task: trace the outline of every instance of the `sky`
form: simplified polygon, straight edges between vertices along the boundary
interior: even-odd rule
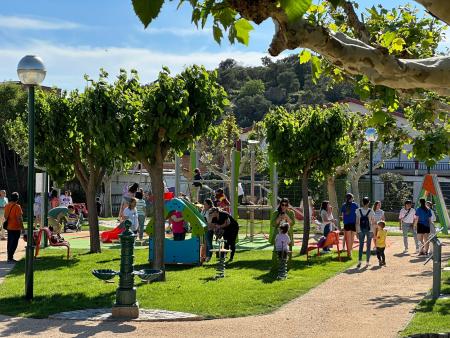
[[[53,86],[68,90],[85,87],[84,73],[96,79],[100,68],[104,68],[113,78],[121,68],[138,70],[142,82],[153,81],[163,66],[168,66],[174,74],[179,72],[186,66],[194,64],[202,64],[208,69],[213,69],[222,61],[228,58],[233,58],[243,65],[260,65],[262,57],[269,56],[267,52],[274,30],[273,23],[268,20],[252,30],[249,47],[237,44],[231,46],[226,38],[219,46],[213,39],[210,26],[203,30],[198,30],[190,21],[191,9],[187,2],[177,11],[178,1],[166,1],[158,18],[146,30],[134,14],[130,0],[79,0],[75,1],[63,0],[0,0],[0,81],[17,80],[16,68],[19,61],[24,55],[32,54],[39,55],[43,59],[47,69],[47,76],[42,85]],[[360,9],[380,3],[389,8],[406,3],[402,0],[365,0],[359,1]],[[300,51],[295,50],[283,53],[282,57]]]

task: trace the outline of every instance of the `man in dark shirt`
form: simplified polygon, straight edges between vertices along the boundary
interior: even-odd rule
[[[238,236],[239,226],[237,222],[231,215],[224,211],[221,211],[215,207],[210,209],[211,223],[217,229],[216,235],[221,233],[223,230],[223,239],[226,241],[224,247],[226,249],[231,249],[229,262],[233,261],[236,248],[236,241]]]

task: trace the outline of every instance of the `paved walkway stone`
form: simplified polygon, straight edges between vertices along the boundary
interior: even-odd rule
[[[158,321],[162,322],[169,321],[183,321],[202,320],[203,317],[193,314],[181,312],[163,310],[153,309],[140,309],[139,318],[133,319],[130,321],[140,321],[153,322]],[[111,321],[123,321],[124,319],[113,318],[110,307],[103,309],[89,309],[65,312],[60,313],[49,316],[50,319],[60,319],[77,320],[100,321],[106,320]]]
[[[97,321],[76,319],[72,320],[62,319],[34,319],[0,316],[0,336],[28,337],[110,337],[115,334],[127,337],[240,337],[343,337],[347,338],[396,337],[406,326],[411,319],[416,306],[428,293],[432,285],[432,264],[423,265],[425,258],[412,254],[403,254],[402,238],[398,236],[388,238],[390,244],[386,251],[387,267],[379,268],[375,263],[377,258],[372,258],[372,266],[359,269],[352,267],[330,279],[303,295],[286,304],[274,312],[265,315],[200,321],[165,322],[127,321]],[[443,239],[443,267],[447,264],[450,252],[450,239]]]

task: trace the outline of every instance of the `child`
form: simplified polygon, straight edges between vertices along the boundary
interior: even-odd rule
[[[69,230],[77,230],[78,226],[79,217],[73,205],[69,205],[68,208],[68,212],[67,221],[66,225]]]
[[[285,222],[281,222],[279,226],[279,232],[276,236],[275,241],[275,249],[279,258],[282,259],[286,259],[289,251],[290,238],[288,233],[289,229],[289,223]]]
[[[146,203],[143,199],[143,192],[141,191],[137,191],[135,197],[136,195],[137,202],[136,207],[138,215],[139,231],[138,230],[139,240],[142,240],[145,226],[146,205]]]
[[[386,266],[385,258],[385,254],[386,240],[387,232],[388,231],[384,230],[385,226],[385,222],[383,221],[378,221],[377,224],[376,233],[375,238],[376,236],[376,251],[377,257],[379,261],[379,266]]]
[[[127,207],[124,209],[122,217],[122,222],[128,220],[132,223],[130,229],[135,233],[133,234],[137,234],[139,225],[137,209],[136,208],[137,202],[136,198],[132,197]]]

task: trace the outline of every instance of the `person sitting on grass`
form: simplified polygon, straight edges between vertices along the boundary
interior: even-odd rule
[[[287,258],[289,251],[289,247],[291,240],[288,233],[289,229],[289,223],[284,221],[280,224],[279,228],[279,232],[276,236],[275,241],[275,249],[277,253],[278,258],[281,259],[287,259]]]
[[[385,228],[385,222],[381,220],[377,222],[377,226],[375,235],[376,243],[376,252],[380,267],[386,265],[385,256],[386,239],[387,235],[387,230],[383,229]]]

